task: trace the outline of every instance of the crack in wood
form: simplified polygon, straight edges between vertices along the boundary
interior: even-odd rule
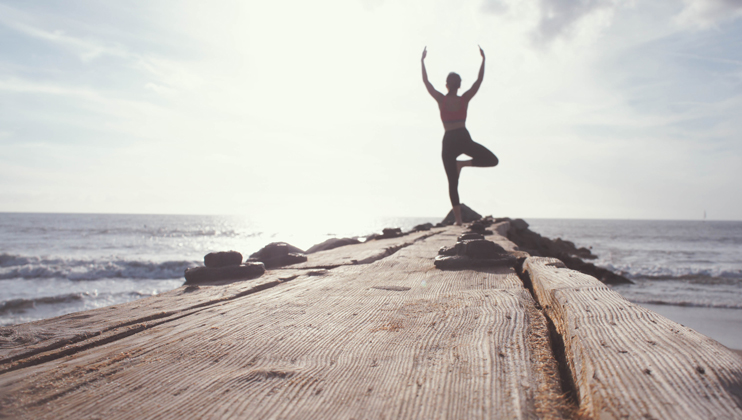
[[[566,357],[566,349],[562,335],[559,333],[553,321],[548,314],[548,312],[543,309],[533,288],[533,284],[528,273],[523,270],[523,265],[526,258],[519,258],[515,267],[517,275],[521,280],[525,288],[531,295],[538,306],[535,308],[542,314],[546,320],[547,326],[549,333],[549,342],[551,346],[552,353],[557,362],[559,375],[559,380],[562,390],[567,398],[567,402],[571,405],[574,412],[577,412],[579,407],[579,398],[577,386],[574,382],[570,366]]]

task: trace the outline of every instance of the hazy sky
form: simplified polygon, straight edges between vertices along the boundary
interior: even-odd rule
[[[460,72],[466,90],[477,76],[479,43],[488,55],[484,84],[470,105],[467,125],[473,138],[497,154],[501,164],[493,169],[464,169],[460,186],[461,200],[486,215],[518,217],[695,219],[742,219],[742,0],[639,1],[507,0],[169,1],[84,1],[38,2],[0,0],[0,211],[237,214],[301,217],[345,212],[365,216],[444,216],[450,206],[440,152],[443,131],[436,105],[422,84],[419,58],[427,44],[430,81],[443,92],[448,71]]]

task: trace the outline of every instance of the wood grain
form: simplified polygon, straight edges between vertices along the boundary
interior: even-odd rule
[[[532,257],[525,260],[523,269],[530,277],[536,297],[562,337],[569,366],[578,394],[581,410],[594,418],[719,419],[742,418],[742,360],[721,344],[692,330],[628,301],[595,278],[566,268],[558,259]]]
[[[266,289],[310,272],[316,267],[350,264],[367,264],[390,255],[422,238],[433,236],[437,232],[417,232],[403,237],[380,240],[311,254],[307,262],[274,270],[270,270],[262,277],[248,281],[234,282],[218,287],[204,286],[186,286],[155,296],[126,303],[78,313],[69,314],[46,320],[0,328],[0,373],[41,359],[45,360],[95,343],[107,341],[187,314],[197,312],[205,307]]]
[[[401,237],[371,240],[358,244],[345,246],[329,250],[321,251],[307,255],[308,259],[306,262],[290,266],[290,268],[296,269],[313,268],[333,268],[342,265],[368,264],[387,257],[401,249],[406,247],[418,241],[437,234],[441,232],[442,228],[434,228],[429,231],[423,231],[410,233]]]
[[[440,246],[453,244],[461,229],[449,228],[437,235],[422,238],[368,265],[343,265],[327,270],[294,270],[298,278],[214,304],[135,333],[58,358],[0,374],[0,401],[3,415],[20,418],[162,418],[349,418],[364,419],[561,418],[566,412],[558,381],[556,363],[550,352],[546,320],[512,268],[451,271],[435,270],[432,260]],[[221,287],[212,287],[214,295]]]

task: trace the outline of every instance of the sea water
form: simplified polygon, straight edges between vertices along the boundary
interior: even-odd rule
[[[304,249],[332,237],[363,237],[387,227],[400,227],[407,231],[419,223],[436,222],[441,218],[400,218],[303,220],[299,217],[261,221],[239,216],[222,216],[0,213],[0,325],[21,323],[124,302],[164,292],[182,286],[184,269],[202,264],[204,255],[211,251],[236,250],[246,256],[270,242],[284,241]],[[704,316],[719,329],[721,319],[742,320],[742,222],[537,219],[528,219],[531,229],[553,239],[559,237],[591,249],[598,257],[593,263],[629,277],[635,284],[614,287],[618,292],[633,302],[648,306],[666,316],[695,328],[732,347],[742,348],[742,334],[738,331],[711,335],[709,325],[692,325]],[[738,341],[731,341],[724,335],[740,337]]]

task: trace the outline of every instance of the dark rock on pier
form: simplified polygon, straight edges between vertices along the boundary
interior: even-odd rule
[[[460,241],[478,239],[484,239],[484,236],[481,234],[473,232],[471,232],[460,235],[457,240]]]
[[[483,235],[491,235],[494,233],[490,230],[485,228],[491,225],[491,221],[487,221],[484,219],[483,219],[470,223],[469,228],[470,232],[477,233]]]
[[[243,258],[242,254],[236,251],[224,251],[222,252],[214,252],[207,254],[204,258],[204,266],[211,268],[215,268],[228,266],[241,265]]]
[[[249,261],[259,261],[265,264],[265,268],[270,269],[308,261],[304,251],[296,247],[284,242],[275,242],[267,245],[260,250],[250,256]]]
[[[462,203],[460,206],[461,210],[462,220],[465,223],[473,222],[478,220],[482,218],[480,214],[470,208],[466,205]],[[444,225],[452,225],[455,221],[455,217],[452,210],[450,210],[446,217],[440,222]]]
[[[213,268],[211,267],[197,267],[186,269],[184,275],[186,280],[185,285],[209,284],[226,282],[231,281],[247,280],[257,278],[263,275],[265,271],[265,266],[259,262],[248,262],[244,264]]]
[[[426,223],[424,224],[420,224],[413,227],[412,232],[425,231],[427,231],[434,227],[435,226],[431,223]]]
[[[404,235],[401,228],[385,228],[382,230],[382,234],[373,234],[368,236],[366,240],[371,240],[386,239],[399,237]]]
[[[357,244],[361,242],[355,238],[331,238],[323,242],[315,245],[309,248],[306,252],[306,254],[310,254],[321,251],[329,250],[348,245]]]
[[[517,260],[516,257],[510,255],[499,245],[491,241],[483,239],[461,239],[452,247],[443,247],[439,250],[439,254],[434,261],[435,266],[441,269],[464,269],[476,267],[495,266],[514,266]],[[466,234],[462,236],[473,235],[471,234]]]
[[[402,236],[402,232],[401,228],[383,228],[381,238],[393,238],[397,237]]]

